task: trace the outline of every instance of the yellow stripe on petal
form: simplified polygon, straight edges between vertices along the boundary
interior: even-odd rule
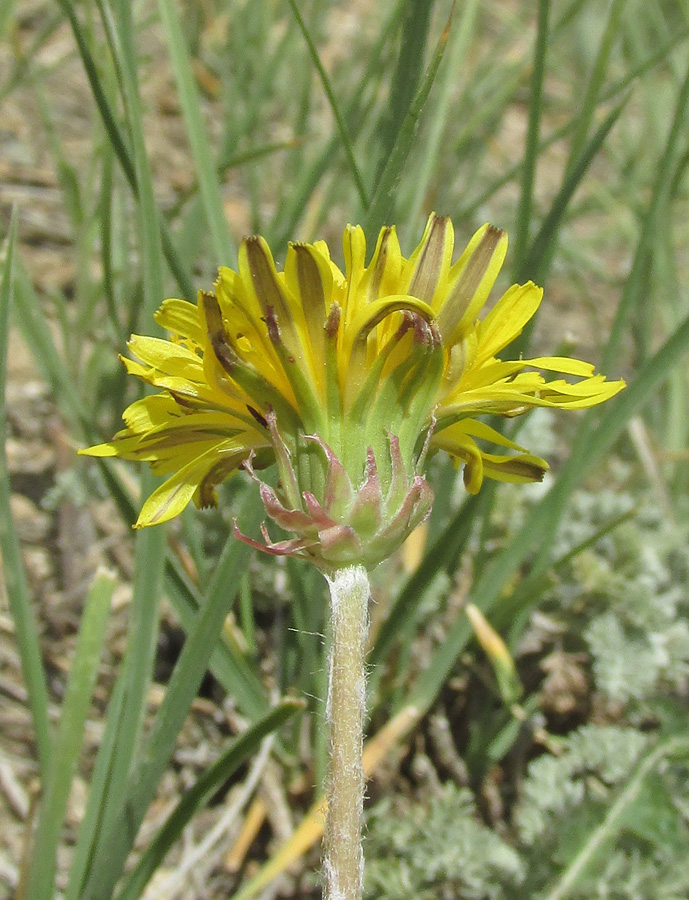
[[[595,393],[601,389],[606,391],[613,386],[617,386],[621,382],[608,382],[605,377],[599,374],[577,382],[569,382],[562,379],[553,380],[546,383],[546,388],[550,391],[561,393],[568,395],[581,395],[591,393]],[[515,381],[519,384],[519,376]]]
[[[176,441],[183,443],[188,440],[225,439],[241,440],[247,446],[257,441],[262,442],[263,436],[258,434],[249,426],[247,421],[241,421],[224,412],[207,411],[201,411],[182,415],[161,424],[147,432],[144,439],[172,444]]]
[[[260,341],[267,339],[266,332],[262,322],[264,311],[255,293],[246,290],[245,279],[237,272],[226,267],[220,267],[218,271],[218,277],[215,283],[215,292],[223,313],[227,318],[231,329],[236,325],[246,332],[251,340],[255,335]],[[241,257],[243,251],[243,242],[239,251]],[[239,317],[235,324],[235,316]]]
[[[479,344],[477,352],[477,364],[494,356],[520,334],[525,324],[533,317],[542,300],[543,290],[532,282],[522,285],[514,285],[508,290],[478,327]]]
[[[199,316],[197,305],[181,299],[166,299],[154,315],[154,320],[164,329],[176,336],[190,340],[201,348],[205,344],[206,338]]]
[[[522,452],[526,452],[525,448],[516,443],[485,423],[474,419],[469,418],[464,420],[448,429],[450,436],[462,434],[471,436],[487,442]]]
[[[162,393],[143,398],[133,403],[123,411],[122,417],[127,427],[134,433],[142,433],[170,421],[174,417],[180,415],[180,408],[170,394]]]
[[[597,404],[617,394],[625,385],[623,381],[607,382],[599,375],[576,384],[570,384],[564,381],[552,382],[519,380],[523,376],[518,376],[512,383],[503,383],[472,391],[460,391],[440,407],[437,414],[439,420],[455,420],[472,415],[476,412],[509,415],[519,414],[532,407],[537,407],[583,409]]]
[[[136,456],[132,455],[128,458],[148,461],[152,472],[157,476],[167,476],[195,460],[208,453],[216,453],[220,443],[217,438],[204,440],[181,442],[176,447],[170,444],[157,446],[152,445],[143,452]]]
[[[594,370],[594,366],[587,362],[580,360],[567,357],[541,357],[522,361],[523,365],[560,373],[583,377],[589,377],[593,376]]]
[[[219,270],[218,277],[214,285],[215,293],[229,332],[239,345],[242,341],[246,341],[253,352],[261,355],[269,365],[279,365],[274,349],[269,339],[266,326],[263,320],[263,311],[255,296],[248,294],[238,273],[224,267]],[[197,297],[200,319],[203,323],[203,297],[206,292],[200,290]]]
[[[114,440],[112,441],[103,443],[86,448],[78,448],[78,455],[100,458],[107,458],[120,456],[118,442]]]
[[[348,225],[345,229],[343,236],[343,251],[345,263],[347,284],[342,311],[342,320],[345,325],[353,318],[365,302],[365,295],[358,289],[365,272],[366,264],[366,240],[364,232],[361,226]]]
[[[133,335],[128,343],[128,350],[143,363],[164,374],[183,377],[196,381],[203,381],[203,364],[201,359],[196,353],[180,344],[176,344],[162,339],[137,335]]]
[[[611,398],[621,391],[626,385],[623,380],[612,382],[603,381],[601,375],[601,381],[594,386],[583,383],[579,385],[559,385],[552,389],[553,382],[547,383],[546,387],[541,393],[545,400],[553,400],[552,405],[565,405],[571,408],[578,408],[582,409],[591,407]]]
[[[401,286],[400,275],[402,268],[402,258],[395,226],[381,228],[381,230],[372,259],[359,286],[359,291],[367,304],[371,304],[379,299],[395,293],[404,293]]]
[[[194,464],[187,467],[180,469],[150,495],[143,506],[134,527],[138,529],[164,523],[170,520],[183,511],[191,500],[202,481],[207,467],[197,473]],[[189,480],[193,472],[194,481]]]
[[[471,368],[467,371],[452,393],[462,393],[491,385],[503,383],[513,379],[521,373],[526,363],[520,360],[516,361],[503,361],[492,358],[482,364]],[[538,380],[533,383],[541,385],[545,381],[539,373],[529,373],[530,377]]]
[[[285,266],[285,279],[287,288],[298,301],[304,313],[310,352],[312,372],[320,390],[322,399],[325,400],[325,384],[322,376],[325,357],[325,320],[331,304],[333,289],[333,275],[330,263],[314,246],[302,244],[291,244],[288,250]]]
[[[120,355],[119,358],[125,367],[127,374],[133,375],[140,378],[146,382],[150,382],[150,378],[155,375],[155,370],[148,366],[145,366],[133,359]]]
[[[204,480],[223,456],[223,446],[216,444],[210,449],[181,467],[166,481],[153,492],[144,504],[134,527],[141,528],[163,523],[175,517],[186,507]]]

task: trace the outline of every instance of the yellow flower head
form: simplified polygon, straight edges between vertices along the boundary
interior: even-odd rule
[[[180,513],[192,498],[199,507],[216,504],[215,486],[244,465],[251,473],[277,462],[280,482],[277,492],[261,482],[261,495],[270,517],[299,537],[266,546],[272,552],[305,555],[325,570],[354,561],[373,566],[391,552],[429,511],[433,494],[421,473],[426,454],[445,449],[463,467],[466,490],[477,493],[485,477],[518,482],[541,480],[548,465],[476,418],[481,415],[517,416],[536,406],[576,409],[596,405],[622,390],[623,381],[608,382],[587,363],[557,356],[504,362],[496,355],[520,334],[539,306],[543,291],[532,283],[512,286],[482,320],[477,318],[499,273],[507,248],[507,234],[489,224],[480,228],[458,260],[452,263],[454,236],[450,219],[431,215],[420,244],[408,259],[402,256],[394,227],[382,228],[371,261],[366,265],[366,243],[362,227],[347,226],[344,235],[345,274],[335,265],[324,242],[290,245],[282,273],[277,271],[267,243],[260,237],[246,238],[240,246],[238,272],[221,267],[212,293],[200,291],[196,305],[180,299],[165,300],[155,319],[169,334],[169,340],[133,335],[128,347],[136,360],[123,359],[128,371],[161,391],[134,403],[124,413],[125,428],[110,441],[83,452],[148,461],[155,473],[169,477],[145,502],[136,526],[156,525]],[[547,381],[538,369],[568,376]],[[507,449],[507,455],[488,451],[481,444]]]

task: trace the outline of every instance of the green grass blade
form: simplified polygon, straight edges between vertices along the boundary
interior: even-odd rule
[[[39,639],[17,533],[14,524],[10,503],[10,483],[6,447],[7,431],[6,400],[7,361],[9,337],[9,316],[14,297],[16,239],[17,233],[17,213],[13,212],[6,243],[0,290],[0,550],[2,554],[3,572],[10,612],[13,620],[23,676],[26,685],[37,744],[42,780],[47,777],[51,754],[51,742],[48,712],[48,692]]]
[[[346,154],[357,192],[363,209],[367,210],[369,206],[366,190],[355,157],[352,143],[346,123],[341,111],[327,73],[321,61],[317,50],[295,0],[288,0],[291,10],[307,44],[312,60],[320,78],[325,93],[337,124],[339,134]]]
[[[613,0],[610,6],[605,28],[594,64],[584,95],[580,112],[576,118],[576,128],[570,146],[566,171],[570,170],[583,150],[599,100],[605,78],[612,49],[620,31],[620,24],[623,11],[627,0]]]
[[[125,176],[134,189],[136,185],[135,168],[115,115],[108,100],[102,84],[102,80],[90,49],[87,36],[78,18],[74,4],[71,0],[57,0],[65,15],[73,32],[86,74],[107,134],[124,171]]]
[[[103,158],[99,204],[100,232],[100,255],[103,274],[103,286],[107,311],[113,335],[124,343],[126,335],[122,333],[122,328],[118,315],[113,262],[113,179],[114,155],[110,144],[106,143],[103,150]]]
[[[117,681],[108,710],[105,731],[94,769],[86,812],[81,826],[70,872],[65,900],[80,900],[86,875],[93,862],[95,848],[102,836],[105,796],[112,777],[126,684],[126,672],[122,669]],[[232,696],[236,696],[239,709],[253,721],[257,721],[264,713],[268,706],[257,675],[242,665],[242,659],[234,655],[225,643],[220,642],[213,653],[210,667],[214,675]],[[201,602],[176,562],[168,556],[166,575],[166,589],[186,632],[191,630]],[[135,517],[134,506],[130,500],[129,512],[124,515],[130,523]],[[241,522],[246,531],[249,523]]]
[[[332,164],[332,160],[339,147],[340,139],[336,133],[327,143],[315,160],[301,170],[300,176],[290,191],[286,192],[267,237],[275,253],[283,248],[294,235],[309,200],[313,195],[319,183]],[[375,88],[380,80],[382,60],[387,46],[397,26],[398,20],[404,10],[405,0],[397,0],[382,28],[363,72],[353,88],[345,112],[345,118],[349,133],[353,139],[357,137],[368,120],[369,110],[364,100]]]
[[[13,13],[17,0],[5,0],[5,2],[0,9],[0,39],[5,37],[5,33],[8,27],[9,20]]]
[[[60,721],[50,762],[50,769],[43,790],[39,818],[32,850],[33,862],[29,875],[27,894],[33,900],[53,900],[58,844],[67,807],[68,799],[82,744],[86,721],[98,672],[115,580],[112,574],[101,571],[96,573],[87,598],[80,625],[79,634],[62,707]]]
[[[631,418],[640,411],[689,347],[689,317],[683,323],[645,365],[634,380],[610,407],[606,416],[594,427],[597,410],[587,415],[571,448],[569,458],[553,488],[529,513],[523,526],[513,540],[488,566],[471,593],[471,600],[487,614],[500,602],[503,590],[536,545],[542,544],[541,560],[535,563],[532,572],[536,574],[546,569],[550,555],[550,541],[557,528],[573,490],[589,470],[598,464],[620,435]],[[448,632],[442,646],[437,649],[406,701],[425,710],[431,705],[472,635],[466,618],[461,616]]]
[[[124,174],[135,198],[139,196],[139,187],[133,158],[102,85],[100,76],[88,43],[88,39],[78,19],[72,0],[58,0],[71,26],[84,67],[98,110],[111,143]],[[164,254],[171,271],[185,297],[194,298],[196,293],[193,279],[175,244],[168,227],[161,214],[157,213],[157,219]]]
[[[689,755],[689,740],[684,734],[666,739],[653,749],[641,762],[627,784],[607,811],[603,819],[597,827],[591,829],[586,840],[554,884],[542,894],[543,900],[563,900],[571,894],[577,883],[600,850],[616,837],[623,824],[624,815],[638,797],[646,778],[667,758],[679,755],[685,758]]]
[[[287,698],[235,740],[184,794],[177,805],[146,849],[117,896],[117,900],[136,900],[142,893],[169,850],[180,837],[184,829],[194,815],[207,804],[212,797],[234,773],[257,749],[264,738],[277,730],[297,712],[304,709],[304,703],[300,700]]]
[[[601,101],[614,101],[622,94],[639,78],[667,59],[670,52],[689,36],[689,29],[685,28],[675,35],[640,63],[601,93]],[[509,168],[501,175],[493,179],[476,198],[460,208],[457,214],[458,219],[470,219],[499,190],[514,179],[523,169],[524,159]],[[578,124],[578,116],[574,116],[569,121],[540,141],[538,149],[539,155],[555,143],[573,132]]]
[[[124,789],[139,749],[158,636],[158,613],[162,579],[161,562],[164,558],[165,542],[165,530],[148,529],[143,535],[137,538],[132,603],[130,610],[126,653],[123,665],[124,671],[123,701],[119,716],[115,744],[111,756],[106,788],[101,798],[101,806],[97,818],[102,824],[90,862],[89,877],[98,879],[103,857],[109,855],[110,832],[121,819]]]
[[[370,697],[376,697],[390,658],[395,661],[395,679],[399,684],[408,681],[403,674],[404,667],[412,661],[407,651],[419,624],[418,612],[429,592],[438,587],[437,577],[444,575],[451,579],[457,570],[460,558],[475,531],[475,525],[487,517],[492,499],[490,491],[484,488],[478,496],[470,496],[437,537],[418,568],[407,580],[398,595],[383,623],[369,657],[371,668],[369,681]],[[401,647],[402,651],[398,656],[396,650]]]
[[[537,27],[530,91],[529,112],[520,196],[515,226],[514,267],[517,271],[521,269],[529,242],[532,216],[533,195],[542,111],[542,102],[548,42],[549,26],[550,0],[539,0]]]
[[[158,526],[140,531],[136,539],[133,590],[128,627],[127,647],[124,663],[126,683],[120,721],[107,790],[104,794],[101,816],[103,829],[95,849],[86,885],[101,877],[104,857],[110,859],[109,835],[121,819],[124,788],[138,752],[158,638],[159,605],[161,598],[166,545],[166,528]],[[157,208],[154,200],[152,180],[144,140],[141,104],[139,94],[131,8],[128,3],[119,3],[117,19],[108,0],[99,0],[98,4],[116,65],[128,126],[138,190],[137,220],[141,253],[144,294],[144,313],[150,321],[163,296],[162,256],[160,250]],[[142,494],[147,497],[156,482],[147,470],[141,476]],[[117,872],[113,878],[113,885],[122,872]]]
[[[438,87],[436,101],[433,105],[431,121],[420,162],[420,168],[415,177],[415,184],[413,196],[406,218],[409,223],[415,224],[422,213],[429,186],[437,168],[443,138],[450,116],[451,103],[465,65],[467,55],[475,30],[479,0],[468,0],[462,7],[460,20],[449,40],[448,58]]]
[[[554,200],[549,211],[532,243],[530,251],[517,275],[517,281],[523,282],[530,278],[538,284],[545,284],[557,246],[558,237],[570,202],[584,175],[620,116],[630,96],[629,93],[608,115],[601,124],[585,149],[577,159],[572,168],[566,175],[562,186]],[[531,339],[538,320],[538,313],[525,325],[522,332],[510,346],[513,356],[527,355]]]
[[[553,201],[550,209],[531,245],[529,252],[517,273],[516,281],[521,282],[530,279],[542,284],[545,280],[555,251],[557,238],[569,204],[576,190],[593,160],[603,145],[608,135],[619,118],[629,98],[629,93],[606,117],[565,178],[561,188]]]
[[[50,14],[45,11],[40,28],[37,33],[26,46],[21,49],[21,55],[15,57],[12,70],[4,84],[0,89],[0,105],[17,89],[24,86],[27,74],[38,58],[42,49],[52,38],[56,30],[62,25],[62,17],[57,10]],[[7,2],[0,9],[0,18],[12,8],[12,2]],[[2,28],[0,24],[0,40],[2,40]]]
[[[83,892],[83,900],[104,900],[109,897],[119,878],[138,831],[174,749],[180,731],[208,666],[210,654],[216,643],[223,623],[234,601],[250,549],[239,541],[233,540],[215,572],[207,594],[187,638],[168,685],[165,696],[148,735],[137,765],[119,801],[118,808],[108,820]]]
[[[282,151],[293,150],[301,145],[304,141],[295,138],[282,141],[274,142],[252,148],[243,152],[229,155],[217,164],[217,178],[220,179],[231,170],[262,159]],[[167,214],[169,220],[173,221],[180,213],[185,204],[199,192],[199,184],[197,180],[186,189],[179,192],[178,197]]]
[[[249,655],[253,657],[257,655],[258,649],[256,641],[256,629],[253,600],[249,576],[247,571],[242,578],[239,590],[239,621],[243,636],[247,646]]]
[[[205,209],[215,259],[228,266],[236,261],[236,248],[229,229],[222,202],[220,186],[210,148],[191,65],[188,49],[175,0],[157,0],[170,51],[170,57],[178,90],[178,95],[194,160],[202,201]]]
[[[627,278],[611,329],[610,335],[602,356],[601,365],[604,371],[609,370],[618,358],[625,330],[634,310],[642,300],[644,284],[644,273],[655,237],[656,230],[660,225],[660,214],[665,206],[672,183],[680,139],[689,115],[689,65],[679,92],[675,110],[663,153],[657,166],[657,170],[650,201],[641,223],[641,230],[630,274]]]
[[[132,148],[135,183],[137,187],[139,236],[141,245],[144,291],[144,308],[146,317],[150,320],[163,299],[163,272],[160,237],[157,222],[158,212],[155,200],[152,176],[148,159],[143,126],[143,111],[139,94],[136,49],[134,43],[135,33],[130,3],[120,2],[117,7],[119,22],[115,17],[109,0],[98,0],[98,5],[111,49],[119,82],[127,121],[129,141]]]
[[[35,363],[52,390],[63,414],[84,433],[93,432],[93,418],[77,392],[66,365],[57,348],[29,275],[20,259],[16,259],[15,291],[14,300],[18,315],[17,324],[33,355]]]
[[[57,176],[63,199],[63,206],[69,217],[71,227],[75,235],[79,233],[84,223],[84,203],[76,170],[65,152],[54,120],[50,101],[47,96],[40,78],[30,73],[29,80],[33,88],[36,104],[40,117],[42,127],[52,159]]]
[[[421,113],[435,81],[448,42],[451,24],[451,16],[439,39],[422,83],[399,130],[397,139],[382,172],[363,222],[363,226],[368,240],[374,243],[381,226],[394,218],[396,188],[411,150]]]
[[[403,26],[402,37],[395,71],[392,76],[389,100],[379,130],[381,141],[381,154],[377,169],[379,173],[383,171],[386,162],[395,145],[400,129],[417,93],[422,78],[425,52],[432,12],[434,4],[433,0],[409,0]]]
[[[667,61],[672,50],[689,37],[689,26],[685,25],[660,44],[639,63],[631,68],[622,78],[615,82],[607,89],[602,92],[602,100],[612,99],[620,90],[625,90],[627,86],[662,62]]]
[[[268,706],[266,695],[257,667],[247,660],[237,645],[223,638],[216,646],[211,656],[209,666],[214,675],[227,691],[236,701],[238,709],[253,722],[264,714]],[[202,606],[195,592],[181,572],[179,565],[169,560],[166,573],[166,591],[187,634],[193,629],[197,611]],[[234,538],[229,538],[220,560],[230,552]],[[257,506],[254,502],[247,519],[254,515]]]
[[[374,645],[369,653],[368,662],[372,671],[371,679],[375,679],[376,670],[384,663],[386,657],[394,645],[414,622],[416,608],[420,605],[427,590],[431,587],[436,576],[451,565],[458,553],[461,553],[471,533],[480,504],[480,495],[468,498],[440,534],[426,553],[418,568],[407,580],[381,626]]]
[[[85,814],[80,824],[77,841],[72,859],[64,900],[79,900],[85,879],[93,858],[94,851],[100,837],[106,796],[114,763],[118,731],[125,691],[126,673],[120,670],[108,707],[105,728],[91,778]]]
[[[62,414],[77,424],[86,441],[92,443],[102,440],[94,426],[94,420],[75,391],[41,310],[38,298],[26,272],[17,258],[17,280],[15,296],[19,323],[37,364],[52,387],[58,400]],[[236,699],[243,713],[253,720],[264,713],[267,703],[260,679],[255,671],[235,648],[223,643],[215,650],[211,660],[211,667],[216,677]],[[166,589],[185,630],[191,629],[200,600],[192,585],[182,574],[178,563],[168,550],[166,574]],[[98,460],[98,465],[123,518],[130,526],[135,521],[137,507],[130,493],[125,487],[114,466],[107,460]]]
[[[198,626],[198,614],[210,604],[217,608],[225,608],[227,597],[227,584],[233,584],[232,600],[242,583],[239,574],[248,565],[249,549],[230,534],[217,563],[205,597],[199,601],[194,598],[186,581],[176,569],[168,568],[167,588],[174,602],[176,594],[178,601],[175,605],[185,631],[188,635]],[[215,649],[212,659],[216,676],[235,699],[242,712],[254,721],[264,714],[270,706],[255,666],[243,656],[238,647],[230,645],[224,638]],[[265,515],[263,507],[259,505],[253,492],[249,492],[238,516],[246,533],[252,533]]]

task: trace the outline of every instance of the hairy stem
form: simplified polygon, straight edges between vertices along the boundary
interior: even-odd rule
[[[325,829],[325,858],[326,900],[360,900],[362,893],[363,871],[363,855],[361,843],[361,825],[364,790],[364,775],[362,763],[363,729],[365,709],[365,646],[368,627],[368,602],[370,587],[366,570],[360,565],[337,570],[328,580],[331,595],[332,645],[330,658],[327,712],[330,725],[330,761],[328,807]]]

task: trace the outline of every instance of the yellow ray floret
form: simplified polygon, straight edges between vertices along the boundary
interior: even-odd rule
[[[561,357],[503,360],[498,356],[521,332],[540,306],[543,291],[531,282],[510,287],[485,317],[478,318],[505,258],[508,237],[500,229],[484,224],[454,263],[454,232],[449,219],[431,215],[420,243],[408,259],[402,255],[395,227],[381,229],[371,260],[367,263],[363,229],[347,225],[343,240],[345,272],[334,263],[324,242],[290,245],[283,271],[278,271],[267,243],[257,236],[242,241],[237,271],[221,267],[213,292],[199,292],[196,304],[179,299],[166,300],[155,317],[168,339],[132,335],[126,370],[160,391],[132,404],[124,413],[125,428],[110,441],[82,452],[144,461],[168,479],[146,500],[136,525],[151,525],[171,519],[192,499],[201,506],[216,503],[214,487],[244,464],[254,469],[278,462],[283,500],[264,493],[264,499],[282,521],[306,528],[298,552],[311,552],[315,542],[348,541],[364,527],[376,527],[386,547],[395,542],[380,517],[383,507],[398,522],[420,517],[423,492],[415,480],[427,454],[442,450],[463,466],[466,489],[478,492],[485,477],[515,482],[541,480],[548,464],[477,419],[481,415],[517,416],[536,406],[579,410],[605,401],[622,389],[623,381],[608,381],[587,362]]]

